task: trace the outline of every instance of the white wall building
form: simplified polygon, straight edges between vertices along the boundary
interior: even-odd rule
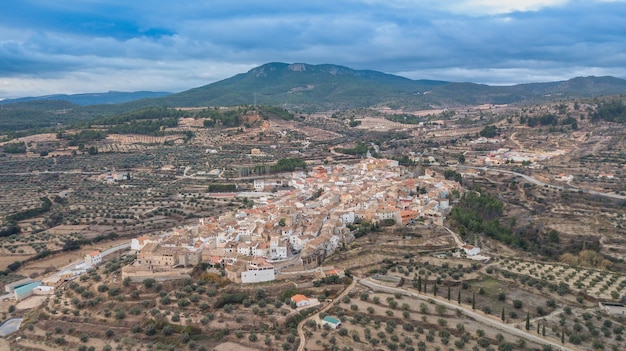
[[[91,252],[86,255],[84,261],[87,265],[91,266],[95,266],[101,263],[102,261],[102,257],[100,251],[95,250]]]
[[[242,283],[257,283],[271,281],[275,280],[275,271],[273,266],[269,264],[265,263],[256,264],[254,263],[250,263],[245,271],[241,272],[241,277]]]

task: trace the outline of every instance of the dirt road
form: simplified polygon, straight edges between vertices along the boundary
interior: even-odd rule
[[[492,319],[465,306],[450,302],[443,298],[420,294],[415,293],[404,289],[389,287],[378,284],[366,278],[359,280],[360,284],[364,285],[373,290],[392,294],[397,293],[427,301],[432,299],[437,301],[437,303],[444,305],[449,308],[455,310],[460,310],[466,315],[480,322],[490,326],[496,329],[521,338],[535,342],[541,345],[548,344],[557,350],[566,351],[579,351],[579,349],[571,346],[565,346],[561,344],[518,329],[513,326]]]
[[[303,329],[303,327],[307,320],[314,318],[320,313],[327,311],[331,307],[336,303],[337,303],[355,287],[358,281],[358,278],[354,277],[352,283],[333,301],[336,301],[327,305],[321,310],[319,312],[315,313],[307,318],[306,318],[299,323],[297,329],[300,340],[299,346],[297,350],[299,351],[303,351],[306,343],[305,335]]]

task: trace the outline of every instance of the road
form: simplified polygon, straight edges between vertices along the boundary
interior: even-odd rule
[[[518,337],[535,342],[541,345],[550,344],[555,350],[568,351],[579,351],[579,349],[569,346],[565,346],[559,343],[548,340],[532,333],[523,331],[512,326],[486,316],[481,313],[477,312],[466,306],[450,302],[441,297],[435,297],[431,295],[418,294],[404,289],[390,287],[378,284],[366,278],[359,280],[359,283],[373,290],[391,294],[398,293],[411,297],[417,298],[426,301],[431,300],[435,300],[439,303],[453,310],[459,310],[475,320],[490,326],[493,328]]]
[[[561,186],[558,186],[543,182],[534,178],[521,173],[496,168],[484,167],[465,166],[459,165],[451,165],[451,167],[456,167],[461,168],[481,170],[487,172],[494,172],[511,174],[522,178],[529,182],[539,186],[546,186],[551,188],[558,189],[575,192],[581,191],[588,194],[595,195],[617,199],[626,199],[626,196],[613,193],[608,193],[600,192],[593,190],[586,189],[573,187],[569,188],[565,188]]]
[[[306,341],[304,332],[303,327],[307,320],[315,318],[321,313],[326,311],[337,303],[355,287],[359,278],[353,277],[352,283],[336,298],[335,298],[334,302],[328,304],[321,310],[306,318],[299,323],[297,329],[300,340],[299,346],[297,350],[299,351],[303,351],[305,347]]]
[[[4,337],[13,333],[19,330],[21,323],[23,320],[23,318],[13,318],[6,320],[0,327],[0,337]]]
[[[84,259],[72,263],[64,267],[52,275],[50,277],[58,277],[70,272],[75,269],[80,264],[84,263]],[[110,248],[101,252],[101,256],[104,257],[118,251],[130,248],[130,241]]]

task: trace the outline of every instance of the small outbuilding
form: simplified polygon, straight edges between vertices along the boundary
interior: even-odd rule
[[[327,316],[323,318],[322,322],[322,326],[328,325],[329,327],[333,329],[337,329],[341,327],[341,320],[340,320],[337,318],[329,316]]]

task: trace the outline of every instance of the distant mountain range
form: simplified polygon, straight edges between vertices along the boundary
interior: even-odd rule
[[[331,64],[313,65],[302,63],[268,63],[224,80],[175,94],[156,92],[136,92],[132,93],[112,92],[97,94],[53,95],[42,97],[0,101],[0,131],[5,131],[63,125],[77,121],[122,113],[141,108],[152,107],[184,107],[249,105],[256,104],[279,106],[296,111],[308,112],[384,106],[412,110],[484,104],[538,103],[553,100],[593,97],[626,94],[626,80],[613,77],[580,77],[558,82],[524,84],[509,86],[490,86],[482,84],[449,82],[432,80],[416,80],[369,70],[358,70]]]
[[[67,95],[65,94],[59,94],[34,97],[27,97],[1,100],[0,104],[23,103],[33,101],[45,101],[60,100],[69,102],[76,105],[83,106],[105,104],[115,104],[149,98],[157,98],[172,94],[168,92],[154,92],[148,91],[126,92],[110,91],[103,93],[87,93]]]
[[[499,104],[509,104],[527,101],[541,101],[559,99],[591,97],[626,93],[626,80],[610,77],[581,77],[559,82],[522,84],[510,86],[492,86],[470,83],[460,83],[431,80],[413,80],[402,77],[369,70],[356,70],[341,66],[326,64],[320,65],[276,63],[269,63],[233,77],[201,87],[145,102],[162,106],[204,106],[227,105],[256,104],[278,105],[298,109],[313,109],[317,110],[368,107],[382,105],[412,109],[482,104],[486,103]]]

